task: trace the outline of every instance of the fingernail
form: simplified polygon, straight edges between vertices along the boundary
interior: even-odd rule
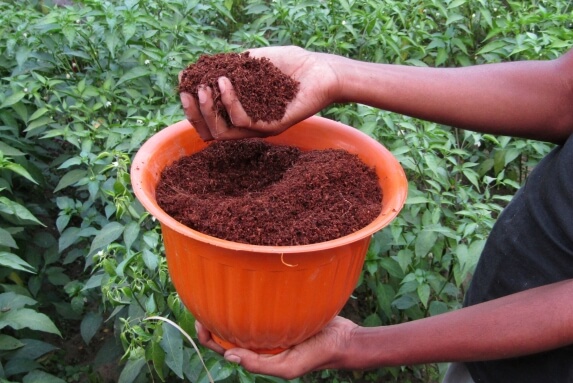
[[[190,97],[191,97],[189,94],[185,93],[181,93],[180,96],[181,103],[184,109],[190,108],[189,107],[191,102]]]
[[[203,104],[207,101],[207,96],[203,87],[202,87],[198,89],[198,95],[199,101],[202,105]]]
[[[224,358],[229,362],[233,363],[240,364],[241,360],[241,358],[239,356],[235,355],[225,355]]]
[[[218,80],[218,84],[220,92],[221,93],[223,93],[225,91],[226,87],[225,80],[224,82],[223,78],[219,78]]]

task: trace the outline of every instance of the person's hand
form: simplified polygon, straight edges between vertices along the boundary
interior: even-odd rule
[[[196,322],[197,335],[202,345],[224,355],[225,359],[231,362],[239,364],[252,373],[270,375],[286,379],[293,379],[312,371],[333,368],[348,368],[347,363],[349,356],[344,353],[347,348],[353,333],[359,326],[347,319],[340,317],[336,317],[320,332],[302,343],[275,355],[258,354],[247,349],[235,348],[226,351],[212,339],[208,330],[198,322]]]
[[[180,93],[181,101],[186,117],[193,125],[203,140],[222,139],[235,139],[251,137],[260,137],[276,135],[293,125],[315,114],[334,101],[339,90],[340,82],[332,65],[339,57],[333,55],[310,52],[295,46],[279,47],[261,48],[249,50],[251,57],[259,58],[266,57],[285,74],[300,82],[299,91],[295,99],[291,101],[287,107],[284,117],[279,121],[268,122],[254,121],[246,114],[235,93],[232,85],[228,78],[224,77],[219,78],[218,83],[221,99],[226,108],[232,122],[234,126],[228,126],[224,119],[217,115],[213,107],[212,94],[213,90],[206,86],[200,87],[198,91],[198,101],[191,95],[187,93]]]

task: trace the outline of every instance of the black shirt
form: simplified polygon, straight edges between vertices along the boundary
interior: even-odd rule
[[[517,193],[498,219],[491,232],[479,261],[464,303],[466,305],[476,304],[528,289],[573,278],[573,135],[563,145],[557,147],[542,160],[531,173],[526,183]],[[488,382],[519,383],[536,382],[573,382],[573,344],[566,347],[538,354],[522,357],[495,361],[467,363],[468,370],[476,383]]]

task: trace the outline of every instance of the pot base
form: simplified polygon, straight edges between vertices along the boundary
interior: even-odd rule
[[[240,348],[240,347],[230,342],[226,341],[214,334],[211,334],[212,337],[214,341],[226,350],[228,350],[234,348]],[[277,354],[282,352],[286,350],[285,348],[276,348],[272,349],[255,349],[249,350],[259,354]]]

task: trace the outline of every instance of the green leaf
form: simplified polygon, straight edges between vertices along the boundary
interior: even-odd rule
[[[29,117],[28,122],[29,122],[33,121],[41,117],[49,111],[46,107],[43,107],[38,109]]]
[[[143,367],[145,366],[146,362],[145,358],[142,357],[135,360],[131,359],[127,361],[126,365],[122,371],[118,380],[118,383],[131,383],[135,381],[140,373]]]
[[[59,251],[62,252],[75,243],[80,237],[81,228],[71,227],[69,227],[62,233],[58,241],[59,245]]]
[[[237,23],[236,22],[227,8],[226,8],[218,2],[216,1],[217,2],[212,2],[211,5],[215,7],[223,16],[229,18],[233,23]]]
[[[94,335],[97,333],[103,321],[102,316],[98,313],[88,312],[82,320],[80,327],[80,332],[83,339],[86,344],[89,344]]]
[[[459,14],[452,14],[447,18],[446,25],[448,25],[464,19],[464,16]]]
[[[14,93],[5,99],[4,102],[0,105],[0,109],[8,107],[14,105],[25,97],[26,93],[25,93],[21,91],[19,92]]]
[[[17,244],[10,232],[4,229],[0,228],[0,244],[4,245],[5,246],[13,248],[18,248]]]
[[[14,270],[18,270],[30,273],[36,273],[35,268],[15,254],[3,251],[0,251],[0,266],[8,267]]]
[[[151,251],[147,249],[144,249],[142,253],[142,257],[144,262],[146,266],[149,270],[154,271],[156,270],[159,264],[159,256]]]
[[[497,40],[489,43],[480,49],[476,54],[478,55],[488,53],[500,49],[498,48],[506,47],[507,45],[506,41]]]
[[[136,25],[132,23],[127,23],[122,26],[122,32],[124,39],[125,43],[126,42],[133,37],[136,31]]]
[[[19,150],[14,148],[7,144],[2,141],[0,141],[0,152],[1,152],[6,156],[13,157],[17,157],[26,155],[26,153],[22,152]]]
[[[35,184],[39,184],[38,183],[27,170],[22,166],[18,164],[14,163],[8,163],[4,168],[9,170],[22,176]]]
[[[466,3],[468,1],[466,0],[454,0],[449,4],[447,8],[450,9],[452,9],[460,6]]]
[[[30,306],[38,303],[33,299],[27,296],[15,293],[16,292],[8,292],[0,294],[0,308],[6,310],[8,309],[13,310],[22,308],[26,306]]]
[[[399,264],[394,260],[390,258],[384,258],[380,259],[381,266],[392,276],[401,279],[405,276]]]
[[[116,87],[127,81],[128,81],[145,76],[147,76],[151,74],[151,70],[146,67],[138,66],[133,68],[123,75],[118,81],[115,85]]]
[[[374,313],[372,313],[363,320],[362,325],[366,327],[374,327],[381,326],[383,323],[378,314]]]
[[[382,310],[387,318],[392,318],[392,303],[396,295],[396,293],[391,285],[385,284],[378,284],[376,291],[376,296],[378,305]]]
[[[210,377],[217,382],[228,378],[234,371],[233,365],[217,358],[212,358],[205,361],[206,366],[209,372],[209,374],[203,369],[200,374],[200,378],[195,382],[200,383],[207,383],[211,382]],[[268,378],[265,379],[268,380]]]
[[[407,198],[405,204],[422,204],[434,202],[429,199],[425,197],[421,196],[413,196]]]
[[[42,356],[54,351],[58,349],[57,347],[49,343],[42,341],[34,339],[22,339],[24,346],[17,351],[13,354],[13,358],[26,359],[34,360],[39,358]]]
[[[415,299],[408,295],[404,295],[397,299],[392,302],[393,306],[400,310],[406,310],[416,305],[417,303]]]
[[[438,237],[437,233],[433,231],[427,230],[422,230],[418,235],[416,239],[415,246],[415,256],[419,258],[426,256],[430,251],[434,245]]]
[[[22,383],[65,383],[67,382],[53,375],[40,370],[34,370],[29,373],[23,378]]]
[[[5,197],[0,197],[0,213],[6,214],[15,218],[23,224],[37,224],[42,226],[46,226],[41,222],[26,208],[20,204],[13,201]]]
[[[100,230],[100,231],[95,237],[92,242],[89,254],[93,254],[94,252],[107,246],[121,236],[124,230],[124,226],[118,222],[110,222]]]
[[[430,291],[430,286],[427,284],[422,284],[417,287],[417,292],[418,296],[424,307],[427,307],[430,295],[431,289]]]
[[[108,49],[110,53],[112,58],[115,58],[115,50],[117,46],[120,42],[119,36],[115,33],[107,33],[106,35],[105,42]]]
[[[16,330],[27,328],[34,330],[46,332],[61,336],[59,331],[49,317],[32,309],[26,308],[15,310],[11,310],[0,314],[0,329],[8,326]]]
[[[183,340],[180,332],[168,323],[164,322],[162,325],[163,332],[163,336],[160,342],[161,347],[165,352],[165,363],[179,378],[183,379]]]
[[[83,178],[87,176],[87,171],[82,169],[74,169],[65,174],[60,180],[53,192],[57,192],[65,188],[74,184]]]
[[[140,232],[140,227],[137,221],[130,221],[125,227],[125,229],[123,235],[126,248],[130,248],[137,238]]]
[[[27,132],[31,132],[37,129],[45,126],[55,121],[50,117],[46,116],[47,117],[42,117],[35,120],[29,123],[24,131]]]
[[[150,349],[150,357],[147,359],[151,359],[155,370],[162,380],[164,376],[165,356],[165,351],[161,347],[158,342],[151,342]]]
[[[432,301],[430,304],[429,308],[429,312],[431,316],[433,316],[445,313],[448,311],[448,307],[444,302],[436,301]]]
[[[413,253],[411,250],[407,249],[403,249],[398,252],[396,256],[392,256],[392,259],[396,260],[400,266],[403,272],[406,273],[408,270],[412,265]]]
[[[0,334],[0,351],[3,351],[14,350],[24,346],[24,343],[17,339],[8,335]]]

